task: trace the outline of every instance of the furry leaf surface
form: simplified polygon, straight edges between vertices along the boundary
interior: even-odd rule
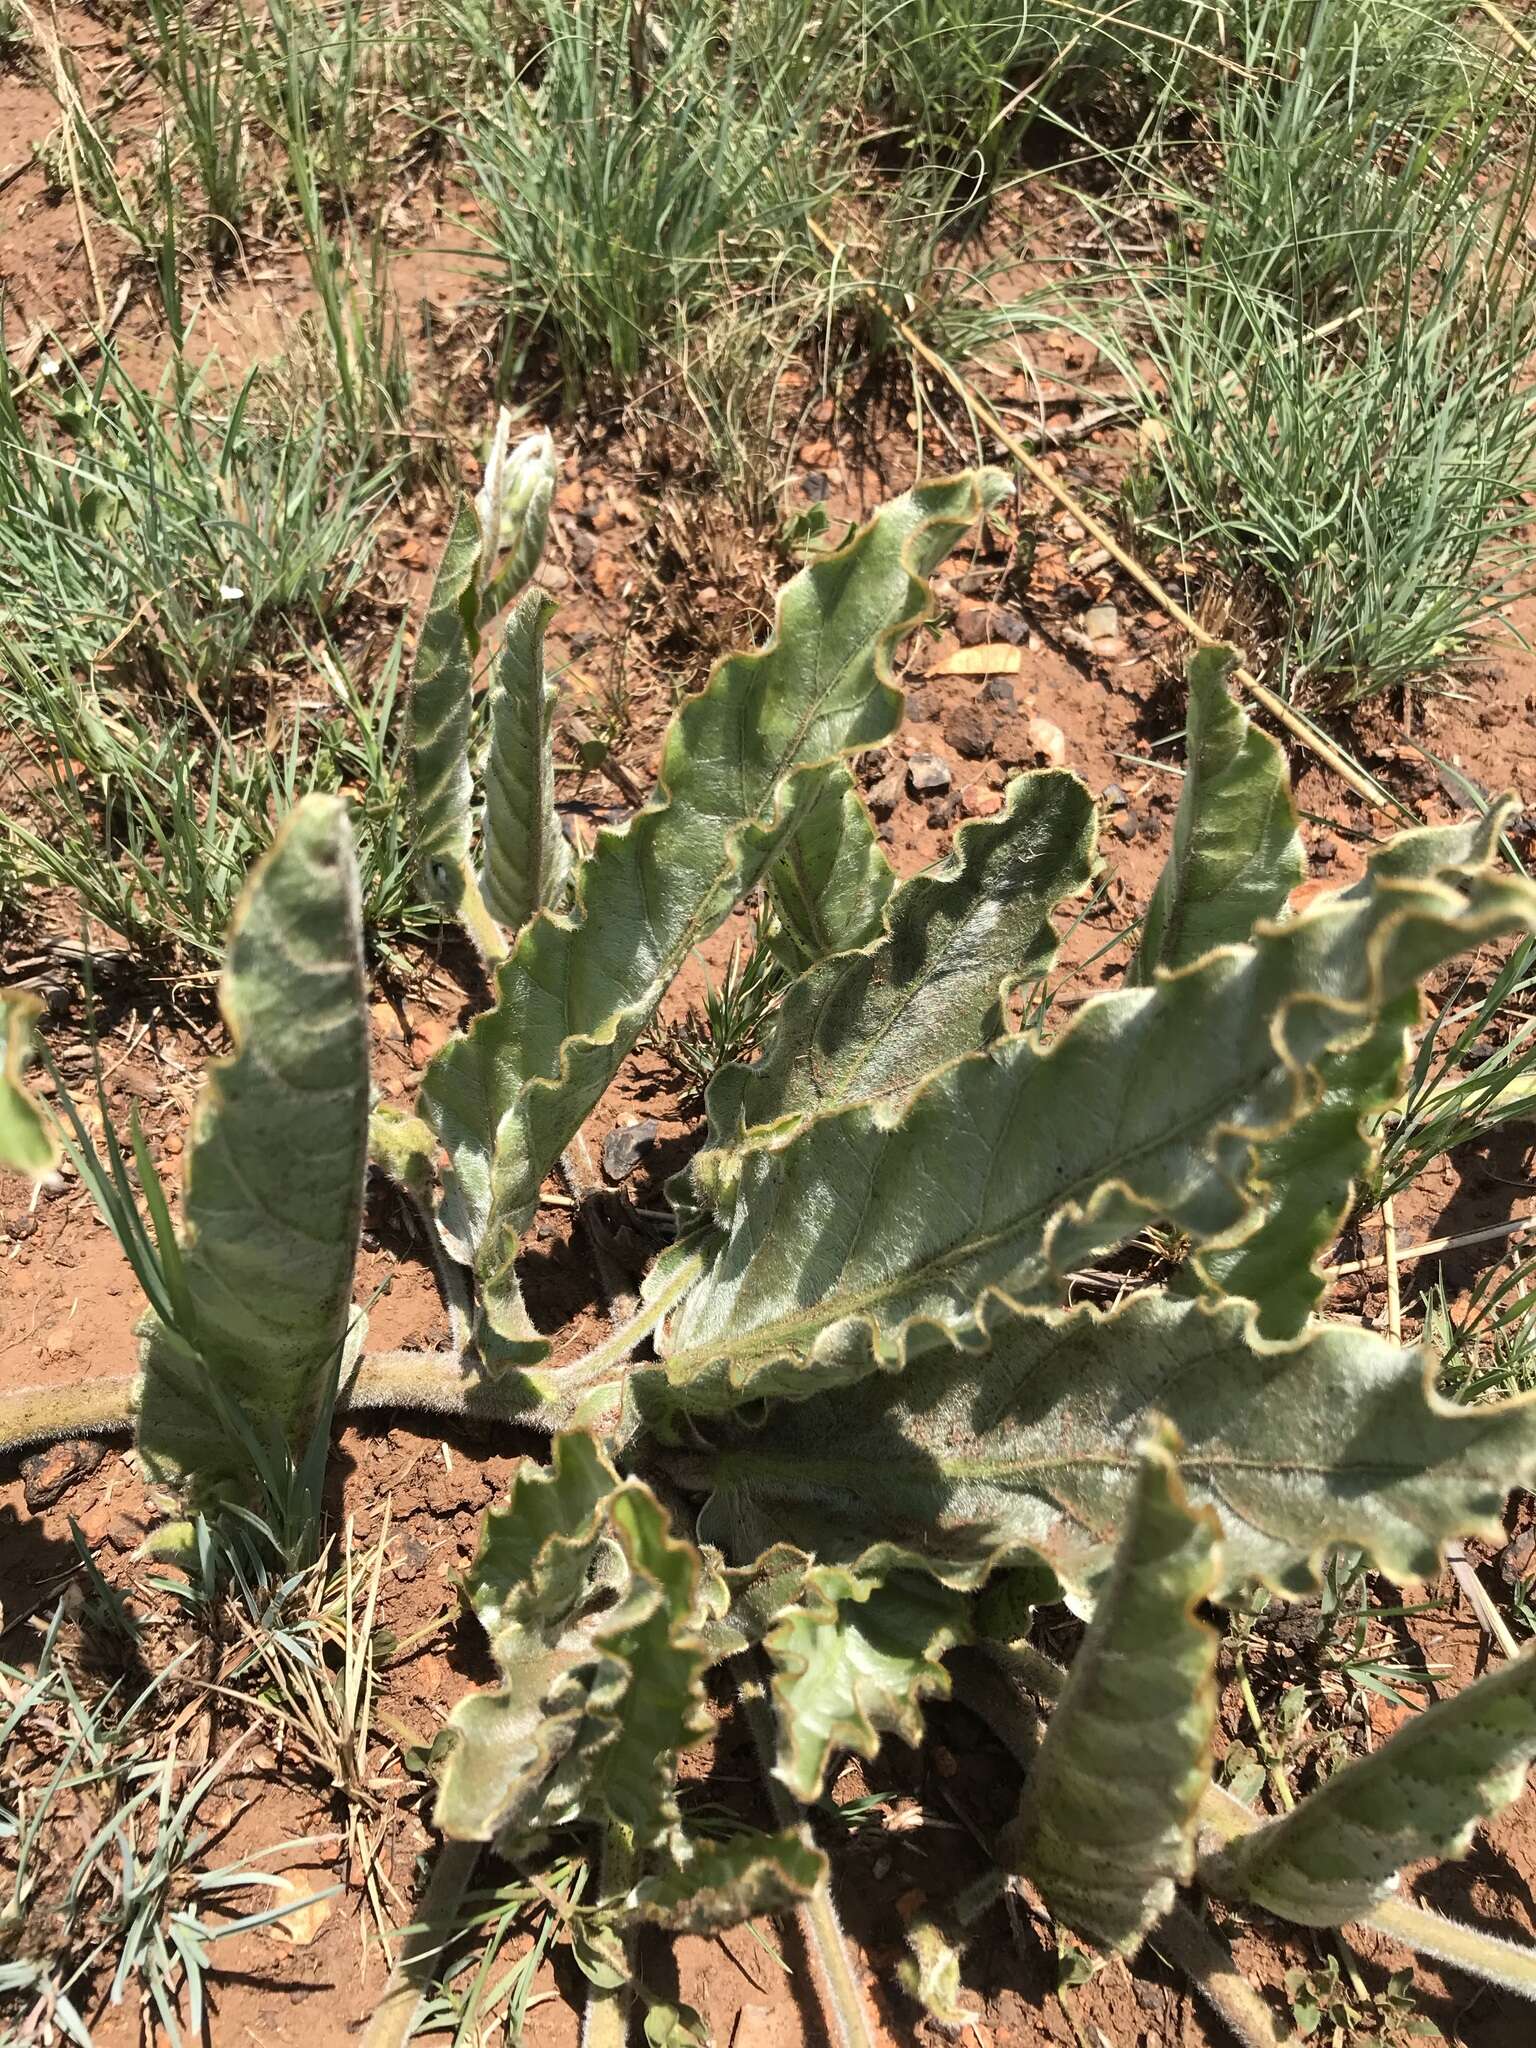
[[[1337,1769],[1290,1812],[1238,1839],[1201,1865],[1202,1882],[1225,1895],[1251,1899],[1295,1922],[1328,1927],[1362,1917],[1396,1889],[1399,1869],[1424,1858],[1464,1855],[1478,1822],[1519,1798],[1536,1746],[1536,1655],[1528,1651],[1405,1721],[1382,1747]]]
[[[659,1838],[676,1824],[676,1754],[705,1731],[702,1674],[710,1658],[698,1631],[698,1559],[691,1546],[674,1538],[655,1496],[639,1482],[621,1480],[591,1438],[575,1431],[554,1439],[551,1467],[524,1466],[503,1509],[489,1514],[465,1593],[489,1638],[502,1683],[460,1701],[448,1720],[455,1739],[441,1772],[436,1817],[440,1829],[459,1840],[501,1840],[510,1850],[521,1838],[577,1818],[623,1824],[642,1845]]]
[[[1218,945],[1247,941],[1258,922],[1280,916],[1291,890],[1304,879],[1305,865],[1284,752],[1275,741],[1252,725],[1227,688],[1227,678],[1238,659],[1233,649],[1205,647],[1192,656],[1188,666],[1187,766],[1173,828],[1173,845],[1147,912],[1133,972],[1136,980],[1148,983],[1157,969],[1183,967]]]
[[[1058,1921],[1123,1955],[1134,1952],[1147,1928],[1172,1907],[1176,1888],[1193,1873],[1195,1815],[1209,1780],[1209,1752],[1216,1711],[1214,1671],[1218,1637],[1195,1613],[1214,1588],[1219,1524],[1211,1511],[1190,1509],[1179,1483],[1172,1433],[1161,1430],[1145,1450],[1115,1561],[1025,1784],[1019,1814],[998,1845],[1005,1867],[1032,1879]]]
[[[556,691],[544,680],[543,635],[555,606],[537,589],[522,599],[509,618],[489,687],[489,745],[486,763],[480,885],[487,909],[509,933],[517,933],[539,909],[561,907],[567,891],[571,860],[555,807],[551,725]]]
[[[144,1336],[139,1448],[153,1477],[189,1487],[196,1497],[249,1490],[252,1465],[221,1410],[235,1409],[260,1439],[275,1436],[297,1451],[315,1418],[329,1374],[338,1369],[348,1329],[367,1160],[369,1087],[360,906],[350,827],[342,799],[310,795],[293,810],[248,884],[231,925],[219,1000],[234,1051],[209,1068],[186,1156],[181,1259],[196,1355],[156,1321]]]
[[[773,948],[784,965],[797,974],[827,956],[866,946],[881,934],[885,907],[898,880],[879,842],[868,811],[848,769],[839,761],[802,778],[797,800],[798,823],[786,849],[771,865],[766,877],[769,896],[779,921]]]
[[[1256,1343],[1244,1304],[1210,1305],[1147,1291],[1105,1315],[1090,1307],[1030,1314],[997,1329],[991,1350],[979,1361],[936,1350],[888,1381],[781,1407],[727,1450],[685,1460],[691,1483],[714,1488],[700,1528],[730,1556],[754,1557],[770,1540],[799,1545],[824,1561],[865,1559],[877,1545],[956,1584],[974,1584],[993,1565],[1032,1551],[1045,1559],[1069,1590],[1092,1598],[1133,1501],[1140,1445],[1158,1416],[1167,1417],[1182,1440],[1176,1458],[1180,1483],[1193,1503],[1214,1510],[1223,1531],[1217,1598],[1258,1581],[1296,1598],[1316,1590],[1321,1561],[1333,1549],[1359,1549],[1393,1577],[1432,1578],[1450,1538],[1497,1534],[1508,1487],[1536,1477],[1536,1399],[1473,1406],[1445,1403],[1432,1391],[1425,1355],[1348,1324],[1314,1325],[1298,1345],[1278,1350]]]
[[[903,1364],[938,1341],[981,1351],[995,1322],[1021,1308],[1059,1300],[1071,1272],[1158,1219],[1185,1232],[1198,1248],[1241,1244],[1263,1219],[1252,1180],[1255,1148],[1303,1119],[1319,1100],[1325,1060],[1361,1044],[1440,961],[1536,920],[1536,888],[1455,862],[1420,878],[1378,865],[1358,891],[1316,902],[1300,917],[1260,929],[1251,945],[1221,949],[1145,988],[1093,997],[1049,1045],[1015,1035],[941,1068],[908,1093],[839,1106],[741,1147],[718,1235],[704,1241],[704,1271],[662,1339],[667,1395],[679,1408],[726,1411],[747,1395],[805,1395]]]
[[[792,986],[780,1008],[768,1052],[755,1067],[727,1069],[710,1091],[710,1115],[725,1148],[704,1153],[694,1164],[693,1177],[706,1203],[727,1204],[735,1146],[745,1131],[908,1090],[926,1073],[1002,1034],[1007,990],[1047,972],[1058,948],[1050,912],[1086,884],[1093,856],[1095,809],[1084,786],[1071,775],[1047,772],[1013,781],[1001,815],[961,826],[949,857],[898,888],[885,909],[885,934],[865,950],[822,961]]]
[[[580,871],[571,915],[535,917],[497,974],[497,1004],[435,1057],[422,1083],[421,1106],[449,1155],[442,1220],[456,1247],[473,1258],[483,1301],[482,1347],[499,1359],[533,1363],[548,1350],[527,1321],[513,1272],[518,1240],[534,1212],[541,1182],[616,1072],[683,962],[782,851],[795,817],[796,780],[805,771],[890,736],[902,701],[888,679],[891,648],[927,611],[926,577],[1006,486],[993,471],[921,487],[884,508],[842,548],[805,568],[781,592],[776,634],[761,651],[728,657],[676,715],[664,741],[657,794],[621,828],[603,831]]]

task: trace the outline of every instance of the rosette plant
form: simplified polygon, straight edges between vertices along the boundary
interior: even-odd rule
[[[1447,1404],[1421,1351],[1321,1312],[1326,1252],[1372,1164],[1380,1115],[1397,1099],[1425,978],[1456,955],[1536,925],[1536,890],[1495,868],[1502,812],[1382,845],[1357,883],[1290,910],[1304,864],[1282,755],[1229,697],[1222,653],[1191,663],[1185,773],[1170,856],[1118,987],[1065,1012],[1045,999],[1060,914],[1095,870],[1095,803],[1072,773],[1024,774],[936,867],[904,881],[891,871],[846,763],[898,733],[894,651],[927,612],[926,578],[1009,489],[991,470],[915,487],[786,584],[767,645],[726,659],[668,728],[652,798],[583,853],[559,829],[542,640],[551,607],[534,583],[555,472],[547,436],[509,452],[502,426],[481,495],[459,511],[419,635],[412,706],[414,794],[424,885],[480,948],[492,1000],[429,1064],[416,1104],[372,1111],[372,1156],[420,1205],[438,1249],[452,1341],[442,1354],[368,1354],[350,1297],[370,1124],[357,894],[343,806],[307,800],[255,875],[231,941],[222,997],[234,1051],[211,1072],[189,1149],[179,1236],[155,1204],[164,1283],[146,1321],[140,1371],[121,1382],[3,1397],[8,1441],[131,1422],[146,1471],[200,1513],[249,1496],[252,1443],[297,1459],[331,1403],[532,1425],[550,1438],[489,1516],[464,1591],[501,1676],[454,1708],[435,1768],[448,1895],[484,1845],[526,1864],[561,1830],[590,1852],[590,1881],[567,1897],[567,1933],[594,1987],[589,2040],[616,2043],[641,2004],[650,2040],[698,2039],[698,2018],[657,2004],[636,1976],[628,1936],[644,1925],[708,1929],[760,1911],[804,1912],[834,2034],[861,2043],[870,2031],[806,1817],[839,1754],[922,1737],[924,1704],[987,1673],[1011,1703],[1023,1784],[988,1886],[911,1935],[906,1991],[953,2019],[967,1911],[1022,1877],[1077,1937],[1129,1956],[1157,1928],[1249,2041],[1273,2038],[1265,2008],[1211,1955],[1202,1895],[1314,1925],[1360,1922],[1535,1996],[1536,1956],[1426,1911],[1400,1890],[1404,1865],[1463,1850],[1477,1821],[1516,1795],[1536,1744],[1536,1658],[1514,1658],[1269,1820],[1212,1783],[1219,1609],[1258,1588],[1297,1599],[1341,1553],[1403,1579],[1433,1576],[1451,1540],[1497,1534],[1507,1493],[1536,1474],[1536,1406]],[[760,1058],[713,1081],[701,1149],[668,1186],[676,1227],[627,1322],[584,1358],[562,1358],[521,1299],[517,1252],[552,1174],[693,951],[750,891],[765,894],[793,973]],[[706,1679],[724,1661],[762,1737],[776,1825],[722,1837],[690,1827],[677,1760],[706,1730]],[[11,1058],[0,1113],[10,1155],[35,1168],[50,1141]],[[1030,1643],[1032,1605],[1067,1599],[1087,1624],[1068,1671]],[[375,2039],[403,2039],[429,1962],[414,1943]],[[1126,1289],[1110,1308],[1076,1301],[1073,1275],[1120,1254]],[[1137,1258],[1149,1225],[1177,1257]]]

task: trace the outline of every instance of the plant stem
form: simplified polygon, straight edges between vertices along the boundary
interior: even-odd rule
[[[635,1349],[681,1299],[698,1275],[703,1261],[697,1255],[681,1261],[665,1286],[631,1320],[582,1357],[566,1365],[530,1374],[512,1371],[495,1375],[467,1372],[459,1354],[404,1351],[366,1355],[337,1395],[337,1414],[392,1407],[521,1423],[549,1431],[605,1417],[622,1396],[623,1370]],[[126,1374],[54,1387],[27,1388],[0,1393],[0,1454],[31,1444],[128,1428],[134,1423],[141,1387],[140,1375]]]
[[[1164,1958],[1183,1972],[1245,2048],[1281,2048],[1282,2037],[1266,2004],[1238,1971],[1225,1945],[1182,1903],[1155,1925],[1147,1939]]]
[[[526,1373],[513,1370],[495,1374],[468,1372],[454,1353],[395,1352],[365,1355],[338,1399],[338,1410],[346,1412],[391,1407],[518,1422],[550,1432],[583,1421],[595,1424],[616,1409],[622,1396],[624,1371],[634,1351],[691,1287],[702,1266],[700,1256],[682,1259],[664,1287],[634,1317],[582,1357],[566,1365]]]
[[[441,1236],[433,1209],[425,1194],[407,1187],[404,1192],[414,1208],[433,1260],[444,1302],[449,1317],[450,1347],[453,1353],[461,1356],[469,1345],[473,1328],[474,1308],[471,1277],[463,1266],[449,1254]]]
[[[834,2048],[873,2048],[874,2038],[831,1893],[829,1875],[824,1875],[796,1911],[800,1930],[815,1975],[824,2024]],[[776,1824],[783,1829],[796,1829],[802,1818],[787,1790],[775,1774],[775,1731],[768,1690],[753,1658],[743,1657],[731,1660],[737,1690],[758,1754]]]
[[[1506,1940],[1469,1925],[1445,1918],[1398,1894],[1382,1902],[1365,1917],[1364,1924],[1409,1947],[1529,1999],[1536,1999],[1536,1949]]]
[[[135,1417],[141,1386],[139,1374],[124,1374],[57,1387],[26,1388],[0,1394],[0,1454],[31,1444],[131,1428]]]
[[[407,1931],[400,1955],[363,2042],[363,2048],[403,2048],[410,2037],[421,2003],[435,1978],[442,1953],[455,1932],[459,1907],[472,1879],[483,1844],[450,1840],[443,1844],[417,1919]]]
[[[625,1983],[610,1988],[590,1983],[586,1992],[579,2048],[625,2048],[633,1994],[635,1928],[626,1929],[623,1939],[627,1975]],[[611,1821],[604,1832],[597,1882],[597,1897],[600,1902],[628,1892],[635,1881],[639,1860],[631,1830]]]

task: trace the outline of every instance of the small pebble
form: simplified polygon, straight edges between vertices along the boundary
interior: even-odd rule
[[[1082,618],[1082,629],[1090,640],[1104,640],[1117,638],[1119,633],[1119,622],[1117,608],[1112,604],[1101,604],[1089,608]]]
[[[920,754],[913,757],[908,766],[907,781],[909,789],[916,795],[941,794],[949,788],[952,779],[949,769],[942,760],[932,754]]]
[[[974,706],[964,705],[952,712],[944,721],[943,732],[946,741],[962,759],[977,761],[986,758],[991,750],[991,736],[987,723]]]
[[[639,1164],[642,1156],[655,1143],[658,1127],[654,1121],[647,1119],[617,1128],[604,1139],[602,1150],[602,1167],[607,1180],[616,1184],[628,1177]]]
[[[1058,765],[1066,758],[1066,739],[1060,727],[1048,719],[1036,717],[1028,721],[1028,739],[1036,758],[1054,766]]]
[[[869,792],[867,800],[869,811],[878,822],[890,818],[900,803],[903,786],[900,770],[892,770],[879,780]]]
[[[1014,685],[1010,678],[1002,676],[995,676],[988,679],[983,687],[982,696],[988,701],[1005,710],[1014,710],[1016,703],[1016,695]]]

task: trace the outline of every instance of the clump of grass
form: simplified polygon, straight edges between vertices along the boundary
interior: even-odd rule
[[[632,0],[614,10],[588,1],[574,9],[545,0],[537,12],[537,45],[503,94],[469,109],[462,143],[488,217],[484,227],[506,308],[505,382],[541,339],[553,346],[571,394],[599,373],[631,379],[679,323],[696,317],[774,260],[786,225],[803,220],[820,196],[814,142],[826,109],[831,31],[792,0],[737,11],[643,6]]]
[[[161,1731],[168,1667],[132,1696],[121,1681],[93,1699],[72,1679],[60,1640],[64,1608],[52,1620],[34,1671],[0,1664],[6,1774],[0,1802],[0,2012],[9,2016],[8,2039],[61,2038],[88,2048],[98,2008],[133,2001],[172,2041],[201,2035],[214,1943],[284,1917],[292,1902],[232,1913],[224,1902],[252,1894],[269,1898],[275,1881],[259,1860],[304,1844],[281,1842],[253,1857],[216,1863],[217,1832],[200,1818],[208,1794],[227,1777],[245,1738],[239,1737],[197,1769]]]
[[[291,713],[240,738],[181,716],[147,722],[141,703],[116,691],[85,688],[70,671],[27,661],[17,664],[0,694],[15,738],[34,765],[25,805],[13,802],[0,822],[0,857],[13,863],[18,884],[68,891],[84,914],[123,936],[148,967],[212,974],[244,879],[283,816],[308,792],[348,790],[353,794],[365,917],[379,942],[430,928],[433,916],[418,901],[401,770],[405,723],[398,715],[402,645],[397,635],[370,686],[362,687],[329,649],[318,650],[319,694],[299,700]]]
[[[708,982],[702,1003],[691,1006],[680,1020],[655,1026],[649,1034],[650,1042],[701,1095],[724,1066],[752,1059],[760,1043],[762,1032],[781,1000],[791,977],[774,954],[767,918],[756,919],[750,948],[744,953],[741,939],[735,941],[720,980]]]
[[[107,345],[99,369],[88,378],[65,363],[35,425],[23,418],[10,372],[0,363],[0,623],[11,657],[183,690],[226,691],[301,621],[320,631],[356,591],[366,570],[375,520],[389,489],[388,472],[337,462],[325,409],[300,417],[274,407],[270,381],[256,370],[232,393],[217,390],[211,366],[193,375],[178,357],[156,390],[140,389]]]
[[[1449,10],[1412,10],[1386,0],[1368,9],[1257,0],[1239,14],[1245,63],[1220,83],[1210,124],[1216,173],[1174,198],[1180,237],[1164,268],[1131,283],[1156,375],[1142,386],[1155,429],[1147,441],[1159,493],[1138,495],[1148,537],[1210,560],[1269,627],[1278,678],[1288,694],[1339,704],[1405,686],[1435,687],[1532,557],[1522,496],[1536,472],[1536,416],[1522,382],[1536,323],[1536,278],[1522,220],[1536,188],[1536,164],[1499,157],[1509,86],[1484,62],[1476,77]]]
[[[226,263],[237,251],[251,204],[253,167],[249,131],[253,97],[251,77],[242,63],[241,12],[225,1],[211,20],[197,21],[182,0],[150,0],[149,17],[157,49],[153,68],[173,116],[173,137],[167,137],[167,159],[186,151],[194,167],[199,187],[202,237],[215,263]],[[174,162],[167,161],[167,175],[174,173]],[[174,219],[174,200],[166,214]]]

